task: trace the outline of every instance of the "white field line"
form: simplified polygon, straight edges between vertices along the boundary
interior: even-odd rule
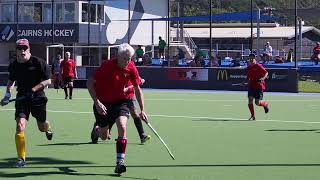
[[[147,99],[146,97],[145,101],[176,101],[193,102],[240,102],[247,101],[247,99],[225,99],[227,100],[219,99],[211,99],[213,100],[207,99],[172,99],[174,98],[166,99],[162,98],[156,99]],[[310,99],[306,100],[302,99],[282,99],[284,100],[278,99],[266,99],[267,101],[272,102],[320,102],[320,99]],[[91,98],[73,98],[73,100],[91,100]],[[64,100],[64,98],[49,98],[49,100]]]
[[[197,119],[216,120],[232,120],[236,121],[237,120],[241,121],[248,120],[247,118],[237,118],[219,117],[210,117],[196,116],[192,116],[168,115],[154,115],[151,114],[147,116],[153,117],[157,117],[172,118],[178,118],[193,119]],[[306,121],[282,120],[262,119],[260,119],[255,122],[270,122],[289,123],[296,123],[313,124],[320,124],[320,121]],[[53,110],[47,110],[47,112],[56,113],[63,113],[82,114],[91,114],[94,112],[85,112],[71,111]],[[13,111],[16,109],[0,109],[0,111]]]

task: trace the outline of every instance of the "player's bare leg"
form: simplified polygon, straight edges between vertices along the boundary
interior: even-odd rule
[[[248,100],[248,106],[251,116],[248,120],[255,120],[255,113],[254,109],[253,100],[254,98],[253,97],[249,97]]]

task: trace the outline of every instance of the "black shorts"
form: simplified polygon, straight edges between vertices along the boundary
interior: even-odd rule
[[[109,127],[113,125],[118,117],[121,116],[127,116],[125,117],[129,118],[129,108],[130,100],[123,100],[116,103],[108,103],[104,104],[107,109],[107,113],[106,115],[102,115],[97,112],[95,105],[93,105],[94,117],[95,115],[96,122],[99,127],[105,127],[109,125]]]
[[[135,108],[135,103],[134,105],[135,100],[136,99],[132,98],[128,100],[128,106],[129,110],[134,110]]]
[[[254,97],[255,99],[262,100],[263,98],[263,90],[257,89],[249,89],[248,92],[248,97]]]
[[[64,77],[63,80],[63,85],[65,86],[69,84],[71,82],[73,82],[74,78],[70,77]]]
[[[47,97],[43,96],[45,97],[36,97],[31,100],[27,99],[20,100],[15,102],[15,110],[16,108],[15,114],[15,118],[26,118],[28,121],[30,113],[38,122],[45,122],[46,120],[46,105],[48,100]]]
[[[162,54],[164,53],[164,48],[159,48],[159,53]]]

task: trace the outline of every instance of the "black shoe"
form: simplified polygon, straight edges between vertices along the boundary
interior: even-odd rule
[[[147,141],[151,139],[151,136],[149,135],[145,135],[141,140],[141,144],[145,144]]]
[[[257,119],[253,116],[252,116],[247,120],[254,120]]]
[[[68,99],[68,96],[65,96],[65,99]]]
[[[19,159],[15,166],[15,167],[20,168],[27,166],[26,165],[26,161],[23,159]]]
[[[72,100],[72,96],[69,96],[69,99]]]
[[[46,133],[46,136],[48,140],[52,140],[53,136],[53,133],[51,129],[48,129]]]
[[[96,131],[96,126],[97,126],[95,122],[91,132],[91,139],[93,144],[97,144],[98,142],[99,136]]]
[[[119,175],[120,175],[125,172],[126,172],[126,166],[124,165],[124,161],[120,161],[118,162],[117,163],[117,164],[115,168],[114,173],[118,174]]]
[[[267,105],[263,107],[266,114],[267,113],[269,112],[269,109],[268,105],[269,107],[268,103]]]

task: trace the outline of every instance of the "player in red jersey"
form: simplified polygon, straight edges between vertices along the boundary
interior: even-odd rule
[[[132,119],[133,117],[134,123],[140,138],[141,144],[143,144],[149,140],[150,140],[151,136],[150,135],[146,135],[144,131],[142,123],[142,119],[139,116],[136,110],[134,103],[135,99],[134,98],[135,95],[132,83],[129,80],[128,86],[124,88],[124,93],[126,93],[130,98],[129,108]],[[139,77],[140,81],[140,85],[144,85],[142,84],[146,81],[143,78]]]
[[[135,94],[140,107],[140,117],[143,119],[147,119],[147,115],[144,111],[144,99],[142,91],[140,87],[140,80],[138,71],[131,59],[134,54],[134,49],[129,44],[125,43],[119,46],[117,59],[107,60],[99,67],[97,69],[93,76],[89,77],[87,84],[88,90],[94,102],[93,109],[97,124],[99,128],[96,132],[94,127],[92,131],[98,133],[97,135],[104,140],[108,138],[108,130],[110,124],[116,123],[118,131],[118,137],[116,140],[117,161],[114,173],[121,174],[126,171],[126,167],[124,164],[125,154],[127,143],[126,130],[126,126],[129,115],[129,106],[130,96],[123,92],[129,81],[132,83]]]
[[[265,113],[268,113],[269,111],[268,103],[266,101],[262,101],[263,97],[263,93],[266,87],[265,80],[268,76],[268,72],[267,71],[262,65],[257,63],[256,61],[256,57],[254,54],[250,54],[248,58],[249,58],[249,63],[247,69],[248,89],[248,105],[251,115],[252,116],[248,119],[251,120],[255,120],[255,115],[253,103],[253,100],[255,100],[255,104],[258,106],[262,106],[264,109]]]
[[[72,59],[71,58],[71,53],[66,51],[65,56],[63,61],[61,61],[60,67],[60,73],[62,77],[62,81],[65,94],[65,99],[68,99],[68,93],[67,88],[69,88],[69,99],[72,99],[73,89],[73,82],[74,78],[77,78],[76,64],[74,60]]]

